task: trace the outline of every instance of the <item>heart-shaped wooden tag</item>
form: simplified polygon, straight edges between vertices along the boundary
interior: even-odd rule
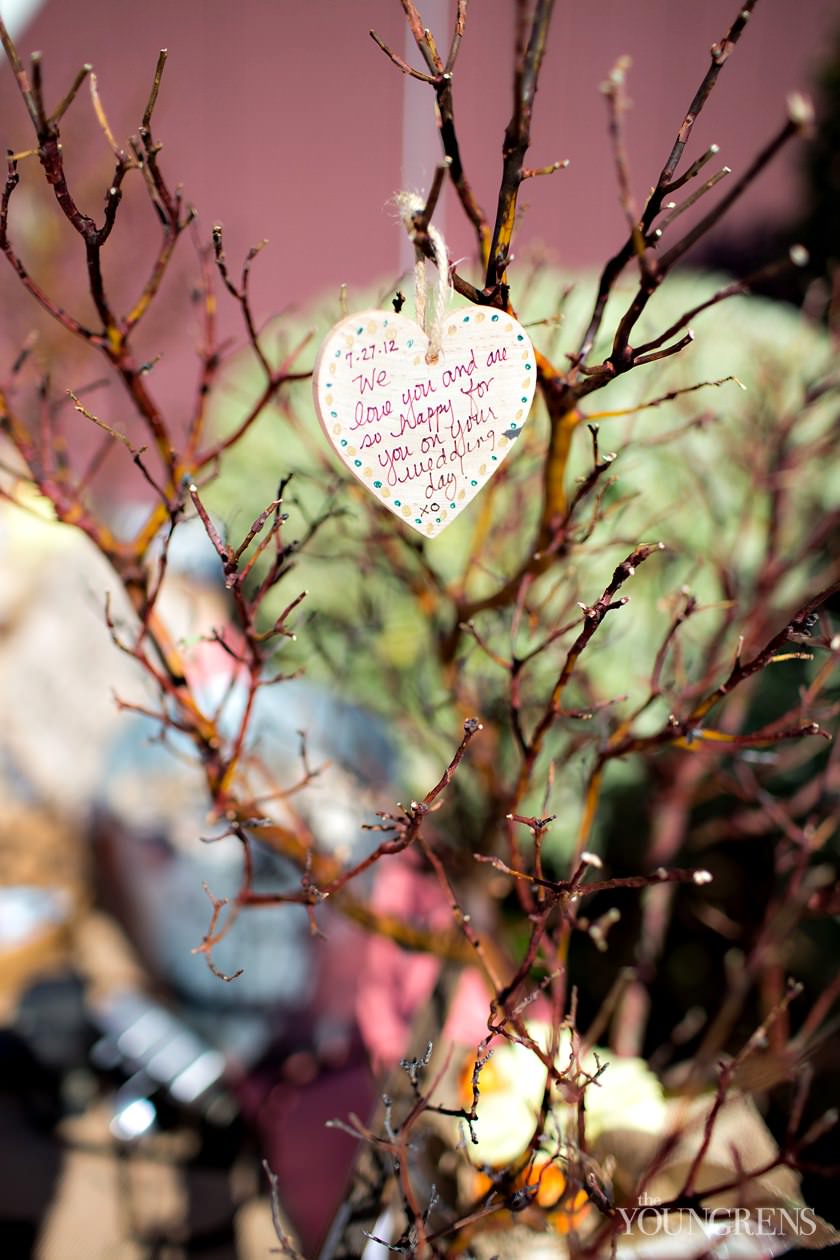
[[[327,437],[345,465],[384,506],[425,537],[436,537],[468,504],[507,457],[528,416],[535,389],[536,363],[530,339],[515,318],[494,310],[472,307],[447,314],[442,323],[440,352],[435,362],[427,362],[428,337],[415,322],[393,313],[374,309],[346,318],[333,327],[319,351],[313,381],[316,409]]]

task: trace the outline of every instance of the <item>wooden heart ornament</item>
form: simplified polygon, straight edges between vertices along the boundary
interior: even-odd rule
[[[393,313],[375,309],[346,318],[333,327],[319,351],[313,379],[316,410],[327,437],[344,464],[381,503],[424,537],[434,537],[456,518],[505,460],[527,419],[534,394],[537,373],[533,347],[522,326],[511,316],[494,310],[472,307],[447,314],[442,324],[440,353],[434,362],[427,362],[428,337],[415,322]]]

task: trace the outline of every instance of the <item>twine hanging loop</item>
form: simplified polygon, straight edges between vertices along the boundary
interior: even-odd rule
[[[415,242],[415,299],[416,321],[428,338],[426,362],[435,362],[440,354],[443,322],[451,295],[447,249],[443,236],[433,225],[427,224],[424,229],[432,248],[433,259],[437,270],[437,281],[432,302],[427,301],[426,278],[426,265],[428,260],[420,247]],[[425,202],[418,194],[402,192],[397,195],[396,200],[403,223],[411,239],[416,242],[416,217],[425,210]]]

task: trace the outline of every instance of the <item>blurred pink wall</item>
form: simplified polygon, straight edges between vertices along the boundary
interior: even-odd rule
[[[273,242],[256,276],[259,302],[275,308],[347,282],[360,285],[397,268],[400,236],[387,202],[400,185],[403,79],[367,35],[372,26],[399,52],[404,48],[405,25],[399,0],[273,0],[146,0],[140,5],[103,0],[49,0],[21,39],[23,50],[43,49],[48,97],[55,100],[80,64],[92,61],[113,128],[120,137],[134,128],[160,46],[171,51],[155,123],[165,147],[165,168],[179,177],[207,228],[218,219],[226,225],[231,258],[265,235]],[[709,45],[722,35],[737,8],[733,0],[595,0],[586,4],[558,0],[537,106],[531,157],[535,165],[569,157],[570,170],[525,186],[521,240],[542,239],[571,265],[600,261],[622,234],[598,86],[620,53],[633,56],[628,89],[635,106],[627,124],[635,186],[640,198],[654,179],[684,109],[707,64]],[[721,159],[738,171],[782,117],[786,91],[806,87],[840,13],[834,0],[762,0],[697,129],[694,151],[714,140],[721,144]],[[511,0],[473,0],[456,75],[456,104],[466,165],[488,214],[492,212],[510,92]],[[788,211],[793,200],[793,152],[765,175],[735,216]],[[23,113],[6,73],[0,91],[3,143],[17,148],[29,143]],[[446,220],[454,252],[467,252],[473,241],[451,212]],[[432,93],[425,92],[425,109],[432,127]],[[86,91],[73,110],[90,112]],[[424,99],[421,85],[411,99]]]
[[[399,274],[402,234],[390,202],[401,181],[405,79],[375,46],[367,31],[373,26],[393,48],[405,51],[406,29],[399,0],[143,0],[142,4],[97,0],[48,0],[20,40],[22,50],[43,49],[47,102],[57,102],[82,62],[92,61],[113,131],[123,139],[137,126],[160,46],[171,52],[154,121],[167,175],[199,209],[199,230],[205,242],[214,221],[225,224],[227,256],[236,271],[248,246],[266,236],[271,242],[253,271],[254,306],[262,318],[348,284],[359,287]],[[606,136],[604,102],[597,88],[621,53],[632,55],[628,140],[635,192],[640,201],[658,173],[690,97],[707,67],[709,45],[722,37],[737,9],[737,0],[558,0],[536,107],[531,162],[536,166],[569,157],[570,169],[524,185],[521,202],[526,211],[514,245],[540,239],[568,266],[595,265],[619,244],[624,232]],[[786,92],[807,87],[840,17],[835,0],[762,0],[691,140],[693,156],[714,141],[721,145],[720,159],[738,172],[781,122]],[[501,139],[510,106],[510,52],[514,7],[512,0],[473,0],[454,84],[464,163],[486,212],[492,217],[498,185]],[[65,120],[67,163],[88,209],[98,217],[113,165],[84,88]],[[729,225],[785,217],[795,209],[797,145],[792,145],[736,208]],[[128,302],[142,285],[157,238],[157,221],[135,188],[135,205],[127,195],[123,231],[135,231],[111,282]],[[427,183],[436,157],[432,92],[411,83],[409,133],[418,152],[407,155],[416,182]],[[7,66],[0,65],[0,141],[16,150],[31,145],[26,119]],[[6,337],[16,343],[37,314],[7,269],[0,282]],[[189,242],[182,242],[181,273],[168,283],[167,317],[189,328],[188,351],[199,339],[197,319],[187,306],[185,275],[193,268]],[[154,382],[165,394],[181,372],[159,312],[143,333],[143,353],[168,349]],[[454,258],[472,253],[473,239],[450,194],[439,214]],[[26,183],[38,175],[30,158],[12,205],[12,232],[26,256]],[[60,268],[67,302],[79,307],[79,262]],[[221,332],[240,335],[237,312],[222,301]],[[427,0],[429,17],[446,10],[448,0]],[[119,228],[111,249],[119,253]]]

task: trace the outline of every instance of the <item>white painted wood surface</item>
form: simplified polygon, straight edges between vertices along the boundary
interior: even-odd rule
[[[514,318],[500,311],[472,307],[449,312],[443,321],[441,353],[435,362],[426,362],[428,339],[416,322],[392,312],[372,310],[349,316],[334,326],[321,347],[315,367],[313,383],[317,413],[327,437],[342,462],[383,505],[424,537],[433,538],[454,520],[502,465],[528,417],[537,380],[534,351],[527,333]]]

